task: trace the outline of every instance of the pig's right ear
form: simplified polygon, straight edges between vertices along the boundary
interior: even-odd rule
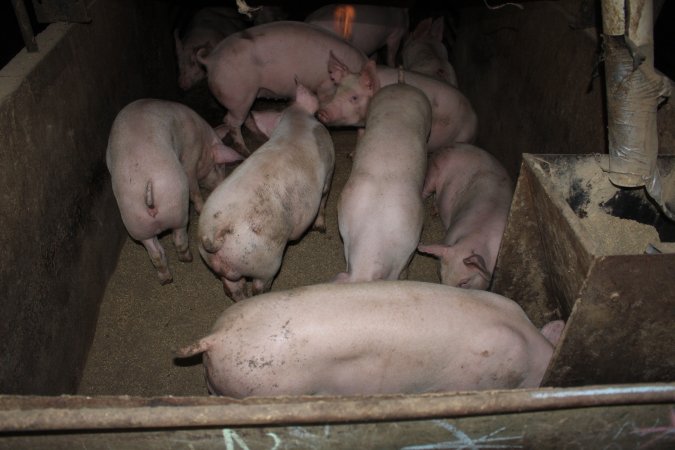
[[[263,134],[268,138],[269,138],[272,133],[277,126],[279,122],[281,115],[281,111],[273,111],[251,111],[250,115],[256,128]]]
[[[418,39],[426,37],[430,34],[430,31],[433,18],[429,17],[419,22],[412,34],[412,38]]]
[[[333,83],[338,84],[349,72],[349,68],[341,61],[330,51],[329,53],[328,70],[330,78]]]
[[[235,162],[240,161],[244,159],[244,157],[232,148],[221,143],[217,143],[213,145],[214,162],[217,164],[226,164]]]

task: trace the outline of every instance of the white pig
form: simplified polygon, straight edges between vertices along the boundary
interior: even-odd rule
[[[435,192],[435,204],[446,232],[442,244],[421,245],[417,248],[422,252],[432,254],[440,259],[440,276],[442,283],[466,288],[485,289],[489,287],[507,220],[513,195],[513,184],[507,172],[494,156],[484,150],[469,144],[456,144],[433,154],[429,164],[423,191],[424,198]]]
[[[433,20],[429,18],[420,21],[415,29],[405,41],[401,50],[401,57],[404,68],[411,71],[424,74],[448,83],[456,87],[458,86],[455,70],[449,61],[447,49],[443,43],[443,17]]]
[[[228,307],[215,323],[209,335],[177,352],[178,357],[188,357],[202,352],[208,388],[211,393],[233,397],[289,395],[347,395],[410,394],[434,392],[539,387],[554,347],[531,322],[518,304],[493,292],[460,289],[435,283],[412,281],[373,281],[364,283],[320,284],[264,294]]]
[[[328,131],[314,116],[319,101],[304,86],[297,85],[295,102],[281,113],[272,111],[252,115],[261,131],[274,129],[269,139],[230,174],[228,178],[215,189],[205,204],[199,223],[199,250],[204,260],[222,280],[226,294],[235,301],[248,297],[245,278],[252,278],[254,295],[268,290],[280,266],[287,241],[299,239],[313,222],[318,229],[324,227],[324,207],[332,178],[335,157],[332,139]],[[266,125],[270,117],[275,117],[278,124]]]
[[[247,25],[242,16],[236,9],[229,7],[212,7],[200,9],[195,13],[186,26],[181,38],[178,29],[174,30],[174,39],[179,73],[178,82],[180,89],[187,90],[206,77],[206,72],[197,59],[197,53],[201,50],[202,56],[206,56],[220,41],[229,35],[244,29]]]
[[[317,116],[324,124],[331,126],[363,126],[369,101],[380,88],[397,82],[399,70],[377,64],[373,61],[368,61],[360,72],[353,72],[335,55],[331,54],[328,67],[332,79],[338,84],[336,93],[330,101],[321,103]],[[418,88],[425,93],[432,107],[432,124],[427,149],[431,151],[459,142],[473,142],[477,128],[477,117],[468,99],[456,88],[446,83],[428,76],[404,70],[405,83]]]
[[[255,26],[229,36],[222,41],[205,58],[198,52],[198,60],[206,67],[209,87],[214,96],[228,110],[223,122],[233,141],[233,147],[242,154],[250,153],[243,139],[241,129],[256,98],[261,97],[294,98],[296,80],[318,95],[320,100],[328,98],[334,93],[335,87],[326,68],[330,51],[339,56],[351,70],[359,70],[367,59],[364,53],[334,34],[314,25],[295,21],[281,21]]]
[[[187,227],[189,216],[189,200],[193,202],[198,213],[204,204],[199,184],[211,190],[224,176],[216,165],[241,160],[241,156],[223,144],[212,127],[194,111],[182,104],[162,100],[142,99],[130,103],[119,112],[113,123],[109,138],[106,156],[107,167],[110,171],[113,191],[118,204],[124,225],[132,238],[141,242],[147,250],[162,285],[171,282],[172,278],[164,251],[157,236],[165,230],[172,230],[174,243],[180,261],[191,261],[192,257],[188,245]]]
[[[401,42],[408,32],[409,24],[408,9],[406,8],[359,4],[329,4],[321,7],[307,16],[305,22],[314,24],[330,31],[343,38],[368,55],[373,55],[381,48],[386,47],[386,64],[391,67],[395,67],[398,50]]]
[[[347,271],[339,274],[334,281],[367,281],[379,279],[393,280],[398,279],[406,268],[419,242],[424,218],[424,206],[421,194],[427,162],[426,144],[431,124],[431,105],[422,91],[406,84],[393,84],[376,91],[368,110],[365,130],[357,143],[350,175],[339,198],[338,209],[339,230],[343,240]]]

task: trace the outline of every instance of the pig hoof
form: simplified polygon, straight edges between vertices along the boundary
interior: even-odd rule
[[[327,229],[325,224],[317,224],[312,227],[313,232],[314,231],[317,231],[321,233],[326,233]]]
[[[193,261],[193,257],[190,251],[189,250],[181,253],[178,253],[178,257],[179,261],[184,262],[191,262]]]
[[[173,280],[172,277],[167,277],[169,278],[160,278],[160,280],[159,280],[161,285],[166,285],[172,283]]]

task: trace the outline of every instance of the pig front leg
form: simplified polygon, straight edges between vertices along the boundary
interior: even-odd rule
[[[173,230],[172,235],[174,246],[178,255],[178,259],[183,262],[191,262],[193,258],[189,248],[189,243],[187,231],[186,227],[182,227]]]
[[[168,264],[164,250],[156,236],[152,238],[143,240],[141,242],[146,249],[153,265],[157,271],[160,284],[164,285],[172,282],[172,276],[168,268]]]

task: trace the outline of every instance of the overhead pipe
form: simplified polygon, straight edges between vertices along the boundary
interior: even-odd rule
[[[607,99],[609,156],[609,179],[616,186],[630,188],[643,187],[668,218],[675,221],[675,178],[664,182],[657,165],[658,152],[657,109],[660,102],[671,95],[672,83],[667,77],[657,72],[654,67],[654,43],[653,38],[654,0],[602,0],[602,11],[605,54],[605,76]]]

